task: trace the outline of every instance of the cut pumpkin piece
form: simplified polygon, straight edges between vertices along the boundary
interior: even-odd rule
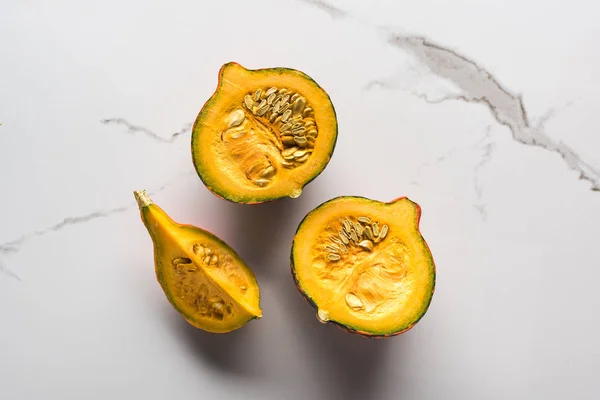
[[[145,191],[135,191],[134,194],[139,206],[142,219],[153,241],[156,276],[169,302],[191,325],[209,332],[224,333],[240,328],[252,319],[260,318],[262,314],[259,304],[260,297],[259,288],[254,274],[233,249],[213,234],[195,226],[178,224],[171,219],[161,208],[154,204]]]
[[[400,198],[389,203],[385,203],[361,197],[346,196],[329,200],[310,212],[300,224],[294,237],[291,255],[292,271],[298,289],[317,310],[317,318],[323,323],[332,322],[352,332],[367,336],[392,336],[406,331],[415,325],[427,311],[433,295],[436,275],[434,262],[428,246],[419,231],[420,207],[407,198]]]
[[[287,68],[274,68],[249,70],[236,63],[227,63],[220,69],[217,90],[204,105],[196,119],[192,134],[192,156],[197,173],[208,189],[219,197],[238,203],[259,203],[285,197],[297,197],[301,194],[303,187],[319,175],[327,165],[333,153],[337,138],[337,119],[333,105],[327,93],[313,80],[302,72]]]

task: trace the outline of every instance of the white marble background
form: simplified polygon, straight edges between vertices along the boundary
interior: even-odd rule
[[[600,85],[600,5],[591,1],[339,1],[104,1],[100,2],[7,0],[0,9],[0,399],[462,399],[598,399],[600,395],[600,271],[600,103],[596,94]],[[433,252],[438,268],[437,290],[429,313],[412,331],[390,340],[368,341],[319,322],[294,287],[289,270],[289,248],[295,227],[307,212],[325,200],[341,194],[366,196],[386,201],[405,194],[423,207],[422,231]],[[251,68],[285,65],[308,72],[329,92],[338,112],[340,135],[332,162],[299,198],[256,206],[233,205],[210,194],[194,173],[189,148],[190,124],[215,87],[218,68],[230,60]],[[132,189],[148,188],[156,202],[179,221],[201,225],[227,240],[254,268],[261,286],[264,317],[231,334],[216,337],[189,327],[167,303],[154,277],[151,243],[134,205]]]

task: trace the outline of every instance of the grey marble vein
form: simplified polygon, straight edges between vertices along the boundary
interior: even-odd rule
[[[107,210],[100,211],[96,211],[83,215],[65,218],[59,222],[49,227],[31,232],[11,241],[0,244],[0,252],[5,254],[18,251],[23,244],[30,239],[36,237],[43,236],[50,233],[58,231],[68,226],[85,223],[99,218],[103,218],[111,216],[114,214],[124,212],[135,206],[135,202],[127,206],[118,207]]]
[[[494,142],[488,142],[483,147],[483,154],[479,162],[473,167],[473,182],[474,188],[477,198],[477,202],[473,206],[480,214],[483,220],[487,220],[487,212],[486,205],[483,201],[483,190],[479,174],[482,168],[491,161],[496,145]],[[488,127],[484,138],[477,143],[479,144],[489,139],[491,135],[491,127]]]
[[[104,119],[100,121],[102,124],[109,125],[113,124],[116,125],[120,125],[126,127],[128,133],[140,133],[158,142],[165,143],[172,143],[181,136],[189,133],[192,127],[192,123],[188,123],[183,126],[179,131],[172,133],[170,137],[165,138],[146,128],[141,126],[130,124],[126,119],[120,118],[111,118],[109,119]]]
[[[342,18],[348,16],[347,12],[322,0],[300,0],[305,3],[313,6],[319,9],[328,13],[331,17],[336,18]]]
[[[563,159],[570,169],[579,173],[579,179],[590,182],[592,191],[600,191],[600,170],[583,160],[576,151],[562,142],[553,140],[544,130],[544,120],[535,126],[531,124],[521,95],[513,94],[501,84],[499,80],[473,60],[458,52],[434,42],[426,37],[387,33],[387,43],[394,47],[411,53],[434,74],[450,81],[459,87],[462,93],[432,100],[425,95],[410,92],[414,95],[430,103],[440,103],[446,101],[455,100],[485,105],[498,123],[509,128],[515,141],[525,145],[536,146],[557,154]],[[321,0],[302,0],[328,13],[333,17],[350,17],[350,13]],[[367,85],[367,90],[377,86],[386,87],[388,82],[376,80]],[[360,22],[378,30],[389,31],[388,27],[379,26],[360,20]]]
[[[418,183],[417,178],[424,170],[441,163],[450,158],[460,149],[458,148],[452,148],[445,152],[432,161],[426,162],[418,166],[415,172],[410,179],[409,183],[413,185],[420,186],[419,181]]]
[[[13,271],[7,268],[4,264],[0,262],[0,275],[4,275],[10,278],[14,279],[18,281],[22,281],[22,280],[19,275],[18,275]]]
[[[532,126],[521,96],[512,93],[502,86],[494,76],[470,59],[454,51],[434,43],[424,37],[390,34],[388,41],[392,46],[412,53],[433,73],[454,83],[461,90],[462,94],[451,95],[435,100],[430,100],[425,96],[418,96],[430,103],[439,103],[451,100],[455,100],[485,105],[491,112],[495,120],[500,124],[509,128],[515,141],[523,144],[542,148],[560,155],[569,167],[579,173],[579,178],[591,182],[591,190],[600,191],[600,171],[586,162],[571,148],[565,144],[554,140],[545,133],[544,125],[549,117],[541,119],[538,124]],[[382,86],[383,82],[372,82]]]
[[[103,211],[97,211],[84,215],[72,217],[66,217],[61,221],[49,227],[31,232],[11,241],[0,244],[0,255],[18,252],[24,243],[31,239],[49,234],[60,230],[67,226],[79,224],[91,221],[95,219],[107,217],[117,213],[122,213],[135,206],[135,203],[127,206],[115,208]],[[0,263],[0,273],[21,281],[20,277],[15,273]]]
[[[132,209],[137,208],[137,203],[133,201],[125,205],[104,210],[95,211],[82,215],[65,217],[59,222],[48,227],[30,232],[8,242],[0,243],[0,256],[18,252],[26,242],[32,239],[47,235],[73,225],[83,224],[101,218],[107,218],[117,214],[125,212]],[[1,263],[0,264],[0,273],[20,281],[20,277]],[[175,179],[160,186],[155,189],[147,192],[150,196],[154,195],[162,191],[179,180]],[[195,174],[195,172],[186,172],[179,177],[189,176]]]

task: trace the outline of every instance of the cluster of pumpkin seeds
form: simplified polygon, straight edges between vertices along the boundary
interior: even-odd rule
[[[243,295],[247,290],[247,282],[240,274],[236,272],[235,268],[229,256],[210,245],[202,243],[195,243],[192,248],[193,253],[195,254],[205,267],[218,269],[221,273],[227,276],[228,280],[233,281]]]
[[[281,154],[283,158],[282,165],[287,168],[292,168],[307,161],[313,150],[318,133],[313,110],[307,103],[306,99],[299,94],[284,88],[272,87],[264,90],[260,89],[245,96],[242,105],[255,116],[269,122],[276,132],[282,146]]]
[[[324,246],[327,253],[327,259],[330,261],[337,261],[341,259],[342,254],[348,253],[348,247],[355,246],[365,251],[371,252],[376,244],[385,239],[389,231],[389,226],[385,224],[380,227],[378,222],[372,222],[369,217],[361,216],[353,222],[351,217],[340,219],[341,228],[338,230],[337,235],[329,235],[330,243]]]
[[[232,304],[227,302],[204,283],[193,279],[194,273],[197,269],[196,265],[187,257],[174,258],[172,262],[178,277],[178,281],[176,286],[178,289],[178,296],[182,299],[199,314],[204,317],[222,320],[233,313],[233,309]],[[195,245],[193,249],[203,251],[205,256],[200,261],[206,265],[215,266],[219,261],[217,256],[207,247],[202,247]]]

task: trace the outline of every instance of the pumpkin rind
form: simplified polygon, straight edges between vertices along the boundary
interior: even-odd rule
[[[219,197],[233,202],[254,204],[286,197],[298,197],[304,187],[322,172],[332,156],[337,140],[337,120],[334,107],[327,93],[311,78],[301,71],[282,67],[250,70],[236,63],[226,63],[220,70],[218,84],[215,92],[204,105],[199,113],[193,126],[191,146],[194,166],[201,180],[210,191]],[[305,99],[307,105],[304,111],[312,110],[306,117],[317,132],[309,144],[305,144],[309,156],[306,161],[293,167],[282,166],[288,162],[276,154],[283,149],[297,146],[284,143],[280,134],[275,127],[284,125],[282,113],[272,125],[263,118],[253,114],[244,104],[245,96],[257,90],[270,87],[283,88]],[[255,183],[261,179],[250,179],[253,165],[261,162],[272,165],[276,172],[263,187]],[[243,112],[248,126],[238,132],[250,132],[239,138],[226,135],[237,127],[228,125],[228,119],[236,112]],[[273,115],[274,105],[265,115]],[[289,110],[294,106],[289,102]]]

